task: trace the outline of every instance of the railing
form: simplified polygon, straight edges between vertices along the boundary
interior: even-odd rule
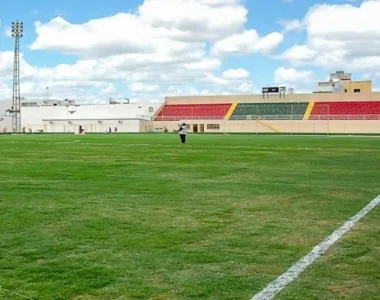
[[[309,120],[380,120],[380,114],[352,114],[348,115],[338,114],[322,114],[320,115],[313,115],[309,117]]]
[[[330,114],[324,113],[322,114],[314,115],[310,115],[307,120],[380,120],[380,114]],[[287,120],[292,121],[303,120],[305,114],[281,115],[264,115],[259,114],[255,115],[234,115],[228,120],[233,121],[238,121],[261,120]],[[163,121],[161,122],[170,121],[174,121],[178,122],[183,121],[190,121],[195,120],[199,121],[218,120],[224,120],[224,116],[161,116],[156,118],[152,121]]]
[[[178,121],[197,120],[222,120],[224,119],[224,115],[220,115],[216,116],[214,115],[212,116],[158,116],[153,120],[156,121]]]
[[[253,120],[301,120],[303,119],[303,115],[235,115],[229,120],[234,121]]]

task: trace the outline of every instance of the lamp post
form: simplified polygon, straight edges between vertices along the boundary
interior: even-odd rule
[[[20,85],[20,59],[19,50],[20,40],[23,36],[23,22],[15,21],[17,22],[12,22],[12,36],[15,40],[14,57],[13,80],[13,86],[12,109],[12,128],[13,132],[21,132],[21,108]]]

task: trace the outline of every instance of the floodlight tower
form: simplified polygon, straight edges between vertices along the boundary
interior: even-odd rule
[[[13,87],[12,110],[12,128],[13,132],[21,132],[21,107],[20,84],[20,55],[19,50],[20,40],[23,36],[23,22],[15,21],[17,22],[12,22],[12,36],[15,40],[14,57],[13,82]]]

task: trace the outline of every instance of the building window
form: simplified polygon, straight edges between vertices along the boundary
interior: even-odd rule
[[[150,113],[154,112],[154,108],[153,107],[149,107],[149,111]]]
[[[210,130],[218,130],[220,129],[220,125],[218,124],[207,124],[207,129]]]
[[[354,93],[360,93],[360,89],[354,89]]]

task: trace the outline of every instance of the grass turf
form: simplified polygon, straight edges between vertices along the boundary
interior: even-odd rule
[[[376,196],[379,192],[380,147],[378,138],[275,136],[189,136],[189,145],[181,146],[176,135],[89,135],[85,136],[29,135],[23,136],[0,136],[0,213],[1,221],[0,244],[0,299],[21,299],[16,293],[36,299],[248,299],[279,275]],[[356,299],[360,293],[362,299],[379,299],[379,232],[378,227],[379,211],[378,207],[365,220],[280,295],[280,299]]]

